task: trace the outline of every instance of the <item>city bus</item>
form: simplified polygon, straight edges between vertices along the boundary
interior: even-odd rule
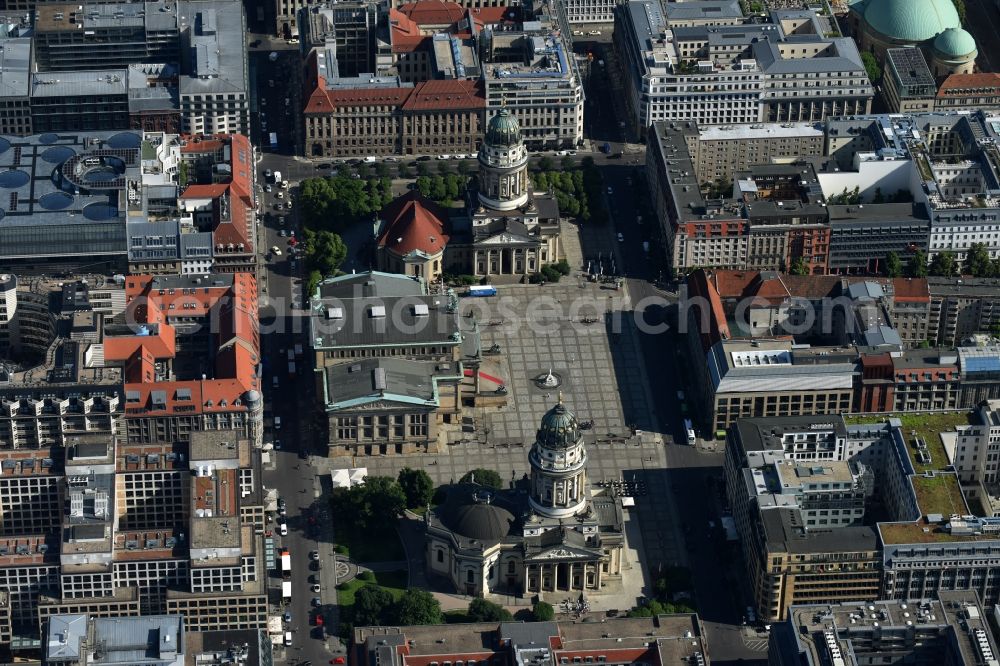
[[[491,285],[476,285],[468,287],[467,296],[474,297],[482,297],[495,296],[497,292],[496,288]]]

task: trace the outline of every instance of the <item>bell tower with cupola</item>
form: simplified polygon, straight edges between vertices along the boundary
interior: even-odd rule
[[[490,121],[478,156],[479,164],[479,190],[478,195],[481,205],[488,209],[503,211],[513,210],[525,205],[529,200],[528,161],[528,154],[523,142],[519,125],[517,121],[507,108],[502,108]]]
[[[586,464],[587,454],[575,415],[566,408],[560,395],[559,402],[543,416],[535,441],[529,453],[529,462],[531,470],[531,484],[529,500],[532,509],[542,516],[553,518],[564,518],[573,516],[586,509],[587,497]]]

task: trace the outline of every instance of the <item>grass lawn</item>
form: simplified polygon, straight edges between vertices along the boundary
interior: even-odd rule
[[[971,412],[946,412],[944,413],[923,413],[852,416],[844,417],[848,425],[881,422],[889,418],[898,418],[902,424],[902,431],[907,443],[913,465],[918,474],[928,470],[944,469],[948,464],[947,456],[940,436],[942,432],[954,431],[957,426],[969,425]],[[915,455],[914,432],[927,443],[928,451],[931,457],[931,463],[926,464],[919,463]]]
[[[966,515],[968,511],[957,478],[951,474],[941,474],[930,478],[922,476],[915,476],[911,478],[921,511],[924,515],[937,513],[947,517],[954,514]]]
[[[376,582],[370,583],[356,578],[348,583],[343,584],[343,590],[338,585],[338,605],[345,610],[353,606],[356,592],[365,585],[378,585],[386,589],[397,599],[401,596],[407,587],[407,571],[400,571],[381,572],[375,573]]]
[[[358,563],[400,561],[407,559],[404,550],[395,529],[380,530],[380,534],[376,536],[360,532],[355,528],[346,528],[335,532],[335,542],[347,549],[347,554],[353,561]]]

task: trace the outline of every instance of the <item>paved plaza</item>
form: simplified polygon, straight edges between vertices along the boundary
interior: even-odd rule
[[[623,292],[607,289],[572,276],[555,285],[511,285],[498,287],[498,296],[484,299],[461,299],[462,316],[474,312],[480,324],[484,350],[497,343],[502,349],[501,355],[488,357],[482,371],[502,381],[509,392],[507,406],[472,410],[482,439],[491,443],[529,446],[542,416],[563,394],[563,401],[581,421],[594,421],[592,433],[610,438],[630,436],[633,429],[656,430],[643,365],[632,328],[631,313],[621,311],[627,305]],[[560,386],[546,389],[536,381],[551,372]],[[495,386],[486,380],[482,388],[491,390]]]

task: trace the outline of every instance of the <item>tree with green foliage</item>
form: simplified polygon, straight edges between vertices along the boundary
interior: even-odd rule
[[[560,161],[560,166],[564,172],[572,172],[575,168],[575,163],[572,157],[567,155],[563,157]]]
[[[447,192],[445,180],[442,175],[437,175],[432,177],[431,182],[431,193],[430,197],[435,200],[440,201],[446,199]]]
[[[397,174],[398,178],[403,179],[407,179],[411,178],[412,174],[409,165],[406,163],[400,163],[397,170]]]
[[[341,237],[337,234],[327,230],[314,231],[308,228],[304,228],[301,236],[306,257],[307,266],[310,272],[314,271],[325,277],[334,275],[347,257],[347,248]]]
[[[952,0],[953,4],[958,15],[960,20],[960,25],[965,25],[967,16],[967,9],[964,0]]]
[[[986,244],[980,243],[973,243],[969,248],[966,255],[965,266],[965,273],[970,274],[975,277],[991,277],[993,268],[992,263]]]
[[[324,277],[319,270],[311,270],[309,274],[307,282],[306,295],[307,298],[311,298],[315,292],[317,287]]]
[[[928,276],[928,265],[926,252],[922,250],[916,250],[907,264],[906,275],[913,278],[924,277]]]
[[[810,270],[808,265],[803,257],[798,257],[793,261],[789,271],[790,275],[804,276],[810,274]]]
[[[543,265],[539,272],[542,278],[545,282],[558,283],[563,274],[551,265]]]
[[[457,166],[457,173],[463,177],[467,177],[471,171],[471,169],[468,161],[464,160],[460,160]]]
[[[430,176],[422,175],[416,179],[416,186],[421,195],[427,197],[431,197],[432,187],[432,182]]]
[[[953,277],[957,275],[958,269],[957,259],[952,251],[945,251],[935,255],[932,261],[929,269],[929,273],[934,276],[943,277]]]
[[[418,176],[429,176],[431,171],[429,163],[426,161],[418,161],[416,165],[416,169]]]
[[[552,265],[552,267],[562,275],[567,277],[572,271],[570,264],[564,259]]]
[[[383,178],[389,176],[390,172],[390,168],[387,162],[382,161],[377,164],[375,171],[378,177]]]
[[[402,625],[421,625],[442,624],[444,619],[439,602],[429,592],[419,589],[407,589],[387,614],[389,620],[386,624],[397,626]]]
[[[897,252],[891,251],[886,256],[883,265],[883,272],[888,277],[893,278],[902,276],[903,272],[903,264]]]
[[[538,160],[536,164],[536,168],[540,171],[550,171],[554,168],[554,163],[552,159],[547,156],[543,156]]]
[[[503,488],[505,484],[499,474],[495,471],[482,468],[477,468],[470,471],[461,477],[459,483],[466,483],[474,481],[483,486],[498,489]]]
[[[394,598],[389,591],[377,585],[365,585],[356,591],[352,611],[352,623],[358,626],[381,626],[386,618],[386,611],[394,604]]]
[[[513,618],[511,613],[500,605],[480,597],[477,597],[470,602],[467,612],[467,618],[469,622],[500,622],[511,621]]]
[[[331,500],[334,512],[341,520],[353,521],[356,527],[363,529],[383,529],[394,525],[397,518],[406,506],[407,498],[398,482],[390,477],[372,476],[366,478],[364,483],[346,488],[335,489]]]
[[[627,614],[628,617],[653,617],[664,614],[689,613],[695,612],[693,608],[684,604],[678,604],[662,602],[653,598],[644,604],[631,609]]]
[[[867,51],[863,51],[861,54],[862,61],[869,78],[873,84],[877,84],[881,80],[882,74],[882,69],[874,55]]]
[[[409,467],[404,467],[399,472],[397,480],[406,497],[406,506],[411,509],[428,506],[434,491],[434,484],[430,476],[422,469],[413,469]]]
[[[448,174],[452,172],[450,162],[446,160],[442,160],[437,163],[437,168],[438,174],[443,176]]]
[[[534,604],[532,608],[532,612],[534,620],[540,622],[545,622],[552,621],[555,616],[553,605],[543,601],[539,601]]]

